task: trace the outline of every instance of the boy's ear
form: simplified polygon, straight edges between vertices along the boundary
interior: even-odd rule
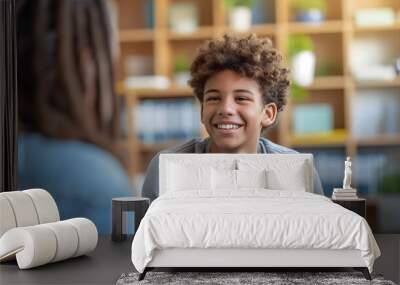
[[[266,104],[263,109],[263,114],[261,122],[263,128],[269,127],[269,126],[273,125],[276,119],[277,115],[277,107],[275,103],[268,103],[270,104]]]

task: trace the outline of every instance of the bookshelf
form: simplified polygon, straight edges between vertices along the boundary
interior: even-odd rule
[[[284,146],[309,149],[315,147],[325,149],[338,148],[343,149],[344,154],[356,157],[360,147],[371,147],[400,146],[400,133],[384,133],[362,138],[354,136],[354,106],[356,97],[363,96],[362,92],[372,90],[400,94],[400,77],[389,81],[357,81],[353,78],[350,63],[352,59],[351,47],[354,42],[363,37],[386,37],[388,46],[400,56],[400,19],[396,20],[394,25],[386,26],[356,27],[352,16],[357,9],[389,6],[400,12],[400,2],[396,0],[326,0],[327,8],[326,20],[318,25],[295,22],[290,6],[290,0],[264,0],[265,16],[264,22],[253,24],[250,30],[240,33],[245,34],[255,33],[260,36],[267,36],[271,38],[278,49],[284,53],[287,63],[287,44],[289,35],[304,34],[311,37],[315,46],[315,52],[317,59],[317,70],[322,64],[334,63],[334,68],[327,74],[316,77],[312,85],[307,87],[310,96],[303,102],[294,102],[290,100],[284,111],[280,116],[278,124],[265,136]],[[149,99],[160,100],[192,98],[191,88],[172,85],[166,89],[134,89],[125,87],[122,82],[126,76],[124,69],[124,60],[131,54],[151,56],[153,74],[173,78],[173,59],[179,54],[183,54],[190,58],[194,56],[197,47],[205,40],[218,37],[226,33],[238,33],[231,29],[227,23],[227,12],[222,0],[154,0],[150,6],[149,0],[116,0],[119,17],[119,35],[121,55],[117,70],[118,83],[116,89],[124,99],[126,110],[133,110],[141,101]],[[334,127],[332,132],[309,135],[297,135],[292,132],[292,122],[293,108],[302,103],[320,103],[329,104],[334,110]],[[130,170],[133,175],[144,172],[151,157],[158,151],[181,142],[176,140],[150,145],[140,142],[135,131],[132,112],[127,112],[126,119],[128,132],[124,143],[130,150],[132,158],[132,166]],[[190,33],[180,33],[169,28],[169,8],[176,3],[193,3],[197,10],[198,28]],[[145,19],[146,4],[153,10],[153,22]],[[206,135],[203,129],[201,134]]]

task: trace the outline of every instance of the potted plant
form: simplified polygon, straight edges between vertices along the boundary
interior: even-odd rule
[[[175,83],[179,86],[187,86],[187,83],[190,78],[189,65],[189,60],[187,56],[185,55],[178,55],[174,60],[173,69],[174,75],[174,79]]]
[[[303,35],[294,35],[289,37],[288,45],[288,49],[291,69],[292,78],[295,84],[299,86],[309,86],[314,80],[316,60],[315,54],[313,51],[314,48],[312,40],[309,36]]]
[[[252,15],[251,8],[253,5],[253,0],[225,0],[224,2],[229,12],[229,23],[231,27],[235,30],[240,31],[245,31],[250,29],[251,25],[251,21]]]
[[[325,21],[326,9],[327,9],[326,4],[326,0],[291,0],[291,6],[295,13],[295,17],[296,21],[303,22],[319,23]]]

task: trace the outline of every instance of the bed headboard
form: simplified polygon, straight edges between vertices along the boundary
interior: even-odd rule
[[[312,154],[160,154],[159,161],[159,194],[161,195],[167,191],[167,187],[168,175],[171,176],[171,171],[174,171],[176,165],[183,166],[183,169],[192,168],[203,168],[208,167],[220,170],[250,170],[255,171],[264,169],[274,173],[276,179],[283,181],[288,180],[288,176],[293,178],[290,180],[302,180],[301,182],[305,187],[304,191],[313,192],[313,158]],[[289,181],[293,186],[301,181]],[[182,174],[178,173],[175,177],[182,177]],[[299,170],[301,173],[299,177]]]

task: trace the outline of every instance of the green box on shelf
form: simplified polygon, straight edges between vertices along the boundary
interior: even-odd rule
[[[331,106],[327,104],[303,104],[295,107],[293,113],[292,120],[293,132],[296,134],[307,134],[314,133],[329,132],[333,130],[333,111]]]

